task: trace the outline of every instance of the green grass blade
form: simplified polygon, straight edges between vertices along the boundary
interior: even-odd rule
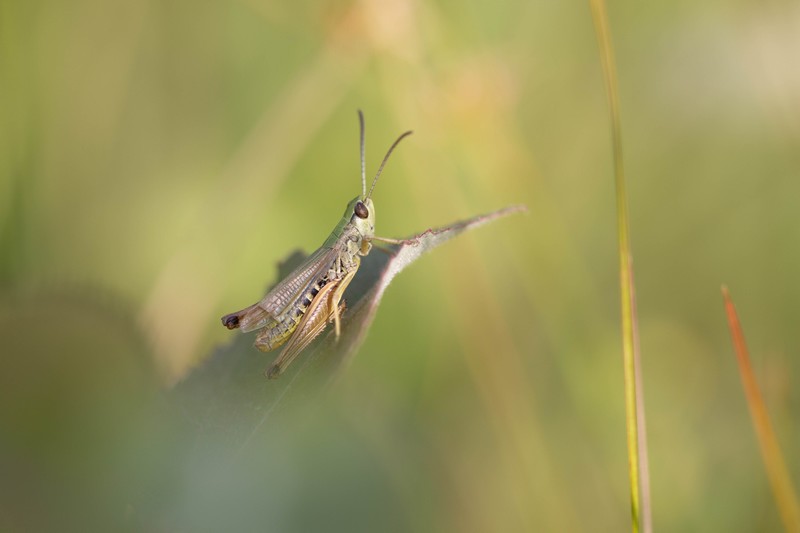
[[[635,311],[635,297],[631,251],[630,247],[627,204],[625,184],[616,72],[605,4],[603,0],[590,0],[607,93],[612,129],[613,158],[614,164],[619,251],[622,333],[625,397],[632,520],[633,531],[652,531],[652,520],[643,395],[637,321]]]
[[[750,411],[766,470],[785,529],[791,532],[800,532],[800,509],[796,492],[788,473],[787,468],[771,423],[768,412],[753,371],[740,322],[734,305],[727,288],[723,286],[722,291],[726,313],[747,403]]]

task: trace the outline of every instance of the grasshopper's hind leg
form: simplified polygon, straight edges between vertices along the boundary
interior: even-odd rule
[[[335,334],[337,339],[340,337],[341,331],[340,319],[341,315],[340,306],[338,305],[341,300],[345,290],[356,274],[357,270],[352,270],[351,272],[347,273],[335,290],[331,298],[333,303],[332,308],[332,319],[335,325]]]
[[[334,312],[332,297],[337,284],[329,282],[321,288],[319,292],[305,311],[296,327],[289,334],[287,343],[279,355],[265,373],[268,378],[273,379],[279,376],[291,363],[301,351],[307,347],[324,329]]]

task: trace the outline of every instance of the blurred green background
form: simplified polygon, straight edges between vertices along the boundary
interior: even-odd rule
[[[329,2],[98,0],[0,1],[0,530],[11,531],[118,529],[165,531],[618,531],[630,528],[619,318],[617,252],[608,111],[587,2],[386,1]],[[758,374],[794,480],[800,479],[798,363],[800,302],[800,10],[795,2],[627,2],[608,7],[618,65],[650,448],[655,527],[663,531],[771,531],[780,527],[748,415],[722,310],[719,286],[727,282],[739,309]],[[219,316],[257,301],[289,250],[319,246],[359,188],[357,107],[366,112],[368,175],[399,132],[416,130],[394,155],[375,191],[379,235],[399,237],[520,202],[531,211],[466,234],[417,263],[389,287],[366,343],[335,389],[294,401],[246,451],[223,452],[204,440],[189,407],[176,408],[168,388],[234,335],[220,326]],[[266,367],[273,355],[252,354]]]

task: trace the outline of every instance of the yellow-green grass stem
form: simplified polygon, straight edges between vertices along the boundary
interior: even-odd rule
[[[611,119],[619,249],[621,309],[625,405],[629,462],[629,475],[633,532],[652,532],[652,522],[642,380],[631,251],[629,233],[627,201],[624,174],[618,93],[615,66],[606,8],[603,0],[590,0],[594,24],[597,36]]]

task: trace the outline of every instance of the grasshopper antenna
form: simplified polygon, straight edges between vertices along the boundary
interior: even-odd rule
[[[409,130],[400,135],[391,146],[385,156],[373,180],[369,193],[365,199],[369,199],[370,198],[378,179],[383,169],[395,147],[399,144],[401,140],[413,133],[411,130]]]
[[[362,191],[362,196],[366,196],[366,180],[365,157],[365,122],[363,113],[359,108],[358,113],[360,128],[360,155],[361,169]]]

